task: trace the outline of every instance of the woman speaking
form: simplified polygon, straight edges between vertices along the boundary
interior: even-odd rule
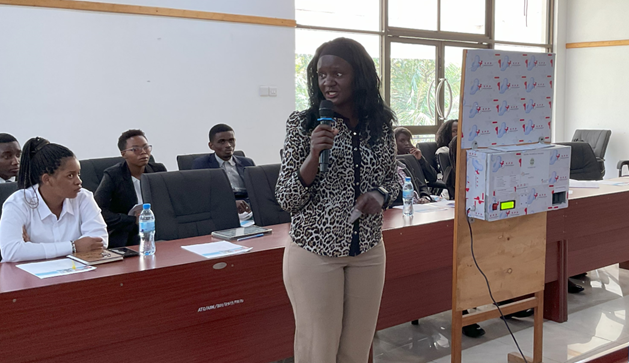
[[[385,266],[385,250],[381,234],[382,212],[397,195],[400,188],[396,178],[395,142],[392,125],[396,115],[384,102],[379,92],[380,83],[374,63],[362,45],[350,39],[339,38],[319,46],[307,69],[310,106],[307,110],[292,113],[288,120],[280,174],[276,188],[276,197],[282,208],[291,213],[290,243],[285,249],[283,268],[284,282],[293,308],[296,324],[294,354],[296,363],[317,362],[366,362],[374,335],[384,282]],[[322,100],[332,101],[334,114],[332,125],[319,124],[319,106]],[[323,150],[329,150],[329,171],[319,171],[319,157]]]

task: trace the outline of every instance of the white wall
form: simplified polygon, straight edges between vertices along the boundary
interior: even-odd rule
[[[566,35],[567,27],[566,23],[567,11],[566,1],[562,0],[555,0],[554,21],[555,26],[553,34],[553,51],[556,55],[555,62],[555,79],[553,117],[551,135],[552,142],[564,141],[565,113],[565,105],[566,101],[565,97],[566,89]]]
[[[294,107],[294,28],[146,16],[10,6],[0,6],[0,132],[10,132],[23,144],[29,137],[42,136],[54,142],[66,145],[81,159],[120,155],[115,144],[120,133],[130,128],[141,128],[147,135],[157,161],[165,163],[169,170],[177,170],[176,154],[207,152],[208,130],[216,123],[227,123],[236,130],[237,149],[241,149],[258,164],[279,162],[279,150],[283,144],[285,120]],[[141,5],[170,7],[294,19],[294,2],[290,0],[259,1],[255,0],[206,1],[136,0],[117,2]],[[278,97],[259,97],[259,85],[278,86]]]
[[[626,110],[628,99],[629,72],[626,67],[629,56],[629,46],[604,47],[571,49],[565,50],[565,114],[563,120],[563,139],[558,135],[557,141],[569,141],[577,128],[611,129],[612,133],[606,156],[606,178],[617,176],[616,164],[618,160],[629,159],[629,124]],[[629,22],[627,18],[629,11],[629,1],[618,0],[593,1],[589,0],[559,0],[566,8],[566,43],[579,42],[629,39]]]

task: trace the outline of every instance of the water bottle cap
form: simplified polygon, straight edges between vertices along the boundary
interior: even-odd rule
[[[405,182],[410,182],[411,180],[411,178],[409,177],[405,177]]]
[[[150,203],[144,203],[143,206],[143,210],[147,210],[150,209],[151,205]]]

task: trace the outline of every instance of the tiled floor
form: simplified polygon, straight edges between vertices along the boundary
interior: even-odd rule
[[[581,281],[573,280],[585,287],[585,291],[579,294],[569,294],[568,303],[569,316],[568,322],[560,324],[550,321],[544,322],[544,363],[572,363],[622,344],[629,342],[629,325],[626,320],[626,312],[629,308],[629,271],[620,269],[616,264],[608,267],[589,272]],[[450,363],[450,311],[420,319],[419,327],[406,323],[377,332],[374,342],[374,363]],[[463,363],[481,363],[506,362],[506,355],[517,350],[501,319],[494,319],[480,324],[487,331],[486,336],[474,339],[463,336]],[[524,319],[510,319],[509,323],[521,348],[526,355],[532,356],[533,321],[531,317]],[[292,363],[293,359],[289,358],[280,363]]]

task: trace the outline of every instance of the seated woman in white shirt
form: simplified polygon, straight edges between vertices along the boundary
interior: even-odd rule
[[[108,236],[105,222],[91,192],[81,188],[80,165],[72,151],[61,145],[51,143],[45,139],[37,137],[27,141],[23,148],[21,159],[21,166],[17,178],[18,190],[5,201],[0,222],[0,250],[2,254],[3,262],[11,262],[48,259],[65,256],[74,252],[81,252],[106,248],[108,243]]]

